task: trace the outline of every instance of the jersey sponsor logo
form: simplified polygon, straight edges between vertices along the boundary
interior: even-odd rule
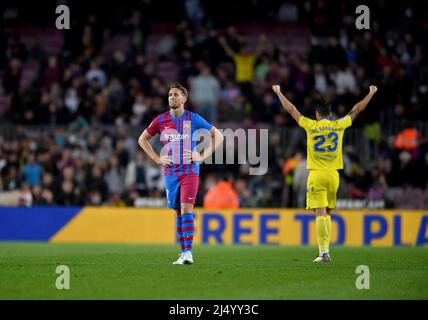
[[[168,141],[172,142],[177,141],[186,140],[184,139],[189,139],[190,135],[189,134],[185,134],[173,133],[169,134],[165,133],[164,136],[165,140]]]

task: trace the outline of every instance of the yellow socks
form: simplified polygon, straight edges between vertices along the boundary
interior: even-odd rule
[[[331,216],[327,214],[325,218],[326,220],[327,236],[327,251],[329,251],[329,246],[331,239],[331,231],[332,225],[331,220]]]
[[[328,235],[329,235],[327,227],[327,218],[324,216],[317,216],[316,219],[316,223],[317,239],[319,247],[319,252],[322,253],[326,252],[328,249]]]

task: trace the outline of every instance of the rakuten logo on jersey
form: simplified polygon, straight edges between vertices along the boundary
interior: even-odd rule
[[[187,134],[178,134],[180,133],[174,134],[166,134],[165,132],[164,137],[165,141],[173,142],[183,140],[188,139],[191,137]]]

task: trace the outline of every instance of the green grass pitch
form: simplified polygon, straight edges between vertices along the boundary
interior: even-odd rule
[[[313,247],[255,246],[196,246],[194,250],[195,264],[188,266],[171,265],[172,261],[177,258],[178,246],[86,244],[12,243],[4,242],[0,244],[0,299],[225,299],[428,299],[428,250],[423,248],[398,248],[338,247],[332,249],[332,264],[313,264],[312,260],[317,250]],[[357,265],[367,265],[370,270],[370,290],[356,290],[355,281],[358,276],[355,272]],[[70,290],[56,290],[55,279],[60,275],[55,273],[57,265],[67,265],[70,269]]]

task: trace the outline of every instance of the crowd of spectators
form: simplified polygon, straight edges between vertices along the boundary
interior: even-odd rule
[[[334,115],[338,117],[345,115],[356,101],[364,95],[372,83],[379,87],[379,92],[366,111],[354,122],[376,155],[368,161],[354,145],[346,145],[339,197],[354,199],[391,199],[390,188],[409,187],[427,190],[428,175],[427,126],[413,127],[407,123],[397,132],[386,130],[391,124],[428,119],[428,81],[427,48],[424,36],[428,30],[426,10],[410,3],[381,1],[371,6],[371,30],[357,30],[354,23],[356,3],[318,1],[273,1],[269,5],[262,1],[253,1],[248,15],[238,14],[241,7],[231,4],[227,15],[216,6],[200,1],[185,1],[174,22],[174,28],[159,33],[155,60],[149,59],[148,44],[152,26],[147,14],[155,3],[147,1],[135,4],[132,9],[118,14],[106,23],[100,14],[89,13],[73,20],[71,30],[64,32],[64,45],[59,54],[50,54],[35,43],[29,47],[23,43],[18,32],[2,32],[0,41],[1,95],[11,97],[10,107],[2,117],[1,122],[16,127],[12,137],[0,137],[0,190],[6,192],[21,191],[20,200],[26,201],[30,195],[34,205],[82,205],[89,204],[132,205],[137,197],[163,198],[164,194],[162,171],[137,148],[137,132],[128,129],[132,127],[144,129],[156,115],[167,110],[168,79],[161,76],[157,66],[163,62],[173,63],[175,80],[184,84],[190,92],[187,108],[197,112],[219,127],[232,123],[248,127],[264,125],[270,128],[269,143],[269,172],[264,176],[248,176],[245,165],[205,166],[202,170],[200,191],[196,204],[202,205],[206,194],[213,186],[233,188],[241,207],[280,206],[304,206],[307,174],[304,133],[295,132],[297,128],[291,117],[285,113],[271,89],[273,83],[280,84],[286,94],[306,116],[313,116],[313,107],[320,98],[331,103]],[[307,41],[302,54],[288,50],[287,45],[275,42],[270,33],[287,29],[300,30]],[[20,87],[23,70],[28,63],[37,63],[37,76],[24,92]],[[103,50],[114,34],[128,34],[129,49]],[[33,125],[43,125],[47,129],[36,133],[29,129]],[[413,134],[412,143],[405,143],[408,136]],[[292,143],[283,143],[287,136]]]

